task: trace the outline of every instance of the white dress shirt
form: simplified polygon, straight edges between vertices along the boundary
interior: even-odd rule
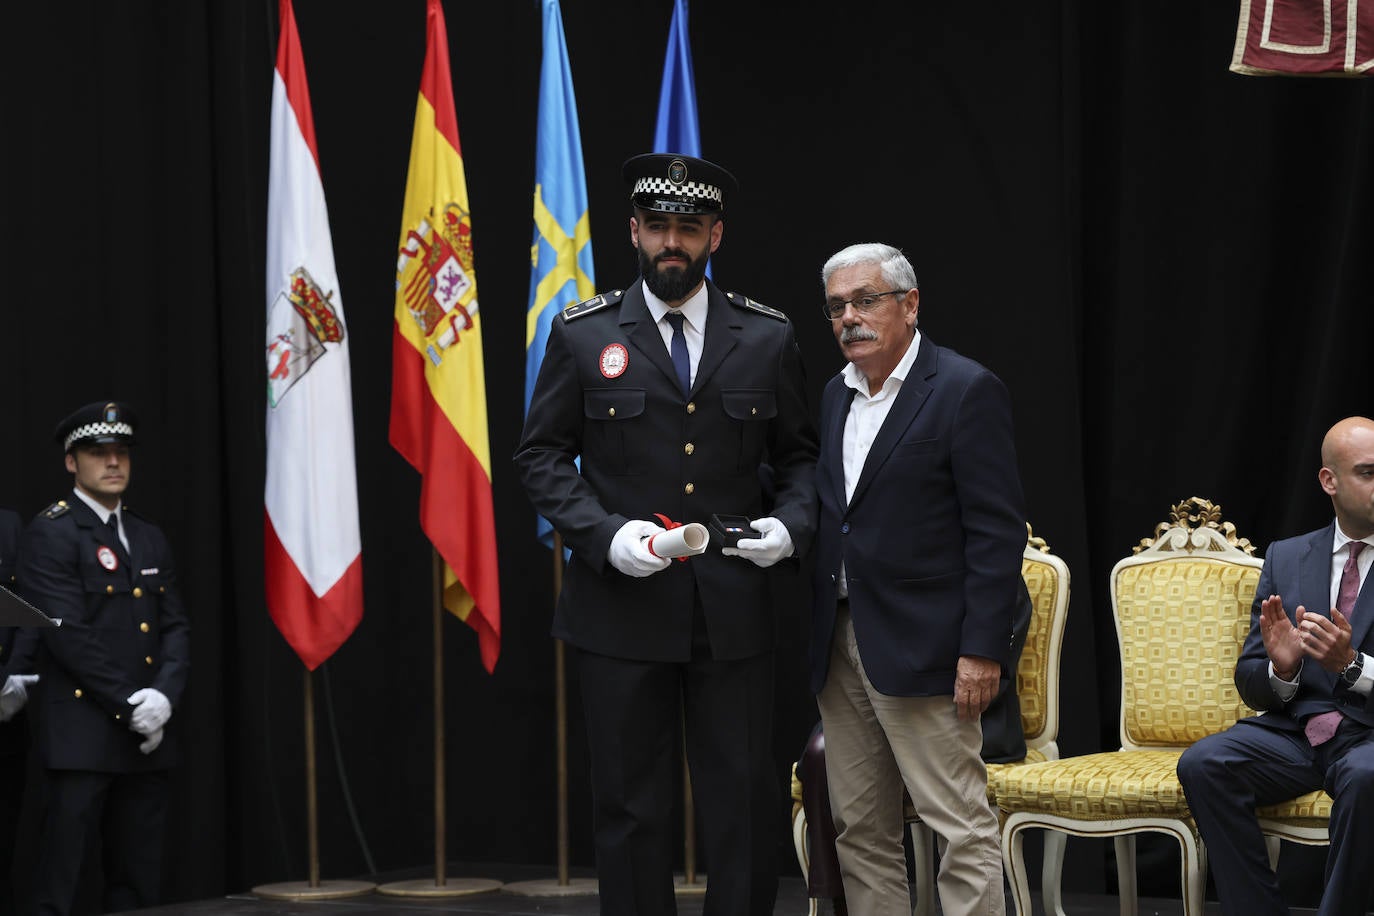
[[[870,395],[867,379],[852,362],[847,364],[841,372],[844,383],[855,391],[844,426],[842,445],[843,468],[846,502],[851,500],[874,440],[888,415],[918,352],[921,340],[920,331],[914,329],[913,338],[906,352],[878,391]],[[839,578],[838,594],[841,599],[847,597],[847,583],[842,562]]]
[[[671,310],[665,303],[652,293],[646,284],[641,285],[646,305],[657,325],[670,357],[673,328],[664,318],[671,311],[676,311],[684,316],[683,330],[689,357],[691,382],[695,382],[704,343],[704,333],[708,310],[708,299],[707,288],[704,282],[699,290],[677,310]]]
[[[79,488],[74,488],[73,492],[77,497],[94,511],[104,524],[108,524],[110,516],[114,516],[119,538],[127,553],[131,553],[126,533],[123,526],[120,511],[122,507],[122,501],[112,510],[108,509],[99,503]]]

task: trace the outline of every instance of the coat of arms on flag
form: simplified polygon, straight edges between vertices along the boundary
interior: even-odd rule
[[[275,408],[289,389],[327,352],[325,343],[341,343],[345,334],[331,300],[335,293],[323,291],[304,267],[300,266],[291,272],[289,287],[280,291],[269,309],[266,351],[266,365],[269,405]]]
[[[442,352],[458,341],[462,332],[473,326],[472,316],[479,310],[471,277],[473,254],[470,216],[460,205],[451,202],[445,206],[437,227],[431,223],[433,214],[407,233],[407,242],[398,255],[396,284],[411,316],[426,339],[426,354],[437,367],[442,361]]]

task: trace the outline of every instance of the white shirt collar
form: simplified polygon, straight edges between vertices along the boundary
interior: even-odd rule
[[[118,513],[122,506],[122,499],[113,511],[108,509],[96,501],[78,487],[73,487],[73,493],[96,513],[102,522],[108,524],[110,515],[114,513]]]
[[[704,331],[708,306],[708,295],[707,284],[703,282],[699,290],[684,303],[677,311],[682,314],[690,325],[699,331]],[[661,322],[665,314],[670,311],[669,307],[650,290],[647,284],[643,283],[641,285],[646,305],[656,323]]]
[[[921,340],[921,334],[919,329],[913,329],[913,338],[902,358],[884,383],[885,388],[895,379],[899,385],[904,381],[914,362],[918,352]],[[870,396],[866,378],[853,363],[849,361],[842,371],[842,376],[846,385],[854,389],[864,396]]]
[[[1345,534],[1341,529],[1338,521],[1335,526],[1335,535],[1333,541],[1333,555],[1338,552],[1348,543],[1354,540]],[[1367,545],[1374,546],[1371,542],[1370,538],[1359,539]]]

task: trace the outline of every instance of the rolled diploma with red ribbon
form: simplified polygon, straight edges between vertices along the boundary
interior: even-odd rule
[[[707,528],[699,523],[688,523],[651,536],[646,546],[650,553],[660,558],[671,559],[692,556],[704,553],[709,543],[709,534]]]

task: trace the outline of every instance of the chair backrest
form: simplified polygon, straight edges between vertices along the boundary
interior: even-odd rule
[[[1223,730],[1251,713],[1234,687],[1234,669],[1250,625],[1251,607],[1262,563],[1247,540],[1236,536],[1234,525],[1221,520],[1221,508],[1198,496],[1172,506],[1170,520],[1156,526],[1154,538],[1147,538],[1111,571],[1111,593],[1122,665],[1121,740],[1123,749],[1186,747],[1200,738]]]
[[[1017,690],[1023,729],[1028,751],[1037,751],[1047,759],[1058,759],[1057,737],[1059,725],[1059,677],[1062,643],[1070,592],[1069,570],[1062,559],[1052,554],[1044,540],[1032,534],[1029,523],[1027,527],[1028,542],[1023,554],[1022,575],[1029,593],[1033,609],[1024,646],[1017,668]]]

